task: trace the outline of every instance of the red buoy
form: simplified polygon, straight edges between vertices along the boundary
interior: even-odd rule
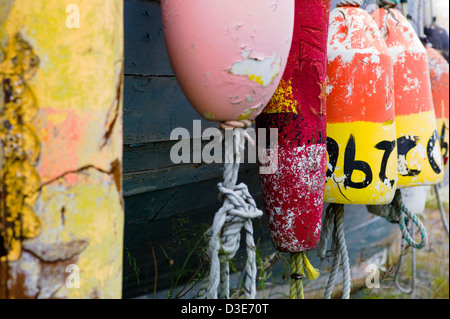
[[[271,174],[261,174],[260,179],[264,203],[272,240],[276,249],[283,252],[302,252],[315,248],[320,236],[326,168],[326,56],[328,25],[329,0],[319,0],[313,1],[295,0],[295,16],[293,40],[286,68],[277,91],[263,112],[256,119],[257,129],[264,128],[268,130],[274,128],[278,130],[278,145],[267,145],[267,153],[272,162],[278,162],[278,169]]]

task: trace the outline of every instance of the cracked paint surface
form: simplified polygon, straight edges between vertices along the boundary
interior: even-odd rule
[[[431,185],[441,182],[444,176],[443,163],[442,158],[439,153],[441,148],[439,139],[435,139],[434,134],[438,134],[436,122],[436,118],[431,87],[427,52],[408,20],[397,10],[378,9],[373,12],[372,16],[379,26],[393,60],[395,90],[395,111],[396,133],[399,144],[399,165],[402,169],[399,171],[397,184],[399,188],[423,185]],[[412,135],[416,141],[415,144],[407,143],[400,143]]]
[[[327,113],[328,161],[327,179],[325,190],[324,201],[332,203],[380,205],[391,201],[395,193],[397,174],[397,150],[395,146],[396,132],[395,122],[393,65],[391,56],[376,23],[365,10],[353,7],[339,7],[330,12],[330,29],[328,39],[328,53]],[[385,149],[377,147],[378,144],[384,147],[394,147]]]
[[[296,0],[294,32],[292,45],[287,66],[277,90],[268,105],[256,120],[257,128],[278,129],[278,145],[266,145],[266,152],[270,163],[277,163],[278,168],[273,174],[260,174],[261,189],[272,241],[276,249],[283,252],[296,252],[305,251],[315,248],[320,236],[326,168],[326,111],[325,107],[326,95],[326,46],[330,1],[316,1]]]
[[[210,1],[194,0],[190,1],[180,0],[168,0],[161,2],[165,41],[170,61],[178,82],[188,100],[201,116],[208,120],[221,121],[244,119],[254,120],[267,104],[276,90],[286,65],[292,38],[294,11],[294,0],[275,1],[271,0],[248,0]]]
[[[2,150],[0,184],[0,261],[15,261],[20,257],[23,239],[36,237],[40,230],[40,222],[34,213],[34,207],[37,197],[33,193],[33,188],[39,186],[40,180],[36,170],[36,166],[40,153],[40,141],[36,135],[35,128],[32,122],[36,115],[38,106],[32,89],[28,83],[38,70],[39,60],[31,46],[22,37],[19,32],[8,39],[8,45],[4,48],[0,48],[3,52],[3,59],[0,63],[0,77],[2,101],[0,105],[0,146]]]
[[[271,57],[265,58],[261,58],[251,57],[251,51],[245,51],[241,53],[241,54],[244,59],[242,61],[234,63],[232,67],[229,72],[235,75],[247,76],[250,80],[255,82],[263,86],[267,86],[271,84],[274,78],[279,74],[281,67],[281,58],[275,54]]]
[[[32,73],[22,67],[22,81],[19,75],[15,78],[5,71],[10,69],[11,59],[1,59],[0,77],[3,82],[1,97],[9,96],[22,97],[24,114],[19,117],[24,123],[8,121],[13,125],[22,126],[22,139],[15,142],[24,155],[18,172],[22,174],[29,172],[23,190],[17,186],[25,196],[25,204],[31,209],[26,212],[30,217],[32,210],[37,226],[34,232],[20,230],[20,253],[13,258],[3,253],[0,264],[0,298],[120,298],[122,289],[123,208],[121,177],[122,139],[123,16],[123,3],[119,1],[79,1],[81,29],[66,28],[66,4],[56,0],[32,2],[17,0],[10,2],[8,14],[0,20],[1,37],[8,47],[1,49],[10,57],[10,47],[14,42],[28,45],[39,63]],[[66,286],[67,268],[75,264],[79,270],[79,289]],[[2,152],[0,170],[3,176],[15,171],[8,165],[8,153]],[[5,78],[19,84],[15,90],[9,90]],[[29,54],[21,63],[29,66],[33,55]],[[33,218],[20,218],[30,229]],[[7,115],[12,119],[8,112],[0,112],[0,118],[4,124]],[[8,104],[0,104],[1,111],[14,109]],[[4,143],[6,132],[1,130],[0,139]],[[3,194],[10,188],[1,185]],[[13,206],[6,202],[8,208]]]

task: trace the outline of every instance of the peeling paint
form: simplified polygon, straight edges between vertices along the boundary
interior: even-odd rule
[[[213,117],[215,121],[232,121],[245,118],[253,121],[262,110],[261,104],[266,105],[276,90],[286,65],[291,44],[294,15],[295,0],[276,1],[270,0],[245,0],[210,1],[196,0],[173,0],[161,2],[162,18],[165,41],[172,68],[183,91],[190,103],[199,114],[209,120]],[[195,48],[191,47],[195,42]],[[201,12],[197,11],[201,7]]]
[[[37,103],[33,92],[27,83],[34,75],[39,65],[39,59],[31,46],[25,41],[20,33],[17,33],[8,40],[6,48],[0,48],[5,54],[4,59],[0,65],[0,80],[3,98],[0,105],[0,145],[3,150],[3,155],[0,179],[0,242],[5,253],[0,256],[0,262],[6,262],[15,261],[20,257],[22,244],[21,243],[24,238],[35,238],[40,232],[40,223],[33,211],[33,206],[36,200],[36,196],[31,196],[32,188],[40,183],[35,167],[40,153],[40,143],[35,131],[32,121],[37,114]]]
[[[399,167],[398,188],[426,185],[430,185],[440,182],[444,178],[442,159],[438,153],[440,140],[434,140],[437,132],[435,109],[433,101],[427,53],[425,48],[408,20],[397,10],[388,10],[381,8],[372,13],[373,18],[384,32],[385,41],[393,60],[396,134],[398,145],[398,163]]]
[[[64,27],[66,3],[54,0],[36,1],[17,0],[11,2],[9,13],[0,24],[0,36],[7,40],[1,42],[0,75],[0,212],[0,298],[120,298],[122,290],[123,204],[122,193],[122,120],[123,38],[123,1],[79,0],[81,20],[86,27],[75,30]],[[80,288],[74,289],[66,285],[67,274],[66,267],[72,265],[80,269]]]
[[[294,30],[294,34],[290,53],[286,68],[277,90],[267,106],[256,120],[257,128],[278,129],[278,144],[266,148],[271,174],[260,174],[261,188],[272,241],[276,249],[283,252],[298,252],[313,249],[317,245],[320,235],[324,189],[326,178],[326,92],[327,88],[326,71],[326,47],[328,23],[329,1],[296,1]]]
[[[395,185],[397,181],[397,150],[395,142],[396,136],[393,84],[392,60],[382,35],[375,22],[364,9],[353,7],[340,7],[330,12],[330,32],[328,38],[328,46],[327,125],[327,149],[328,153],[327,174],[324,201],[329,203],[378,205],[390,202],[395,194]]]
[[[281,57],[274,54],[270,57],[257,57],[253,55],[251,51],[245,51],[241,53],[241,54],[244,59],[241,61],[234,63],[229,70],[230,73],[235,75],[246,76],[251,80],[263,86],[269,86],[273,81],[275,77],[279,74],[281,67]]]

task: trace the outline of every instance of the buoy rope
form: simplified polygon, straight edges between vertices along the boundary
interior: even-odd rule
[[[393,223],[398,223],[403,236],[410,246],[415,248],[420,249],[426,246],[428,239],[426,228],[420,220],[416,215],[406,208],[402,201],[401,194],[400,190],[397,190],[393,202],[389,205],[390,207],[389,212],[386,218],[389,221]],[[414,240],[412,235],[406,226],[406,221],[411,220],[418,228],[421,236],[421,240],[419,243]]]
[[[397,288],[397,289],[403,293],[407,294],[411,294],[414,292],[415,282],[416,273],[416,269],[415,250],[413,246],[411,254],[412,264],[412,271],[411,288],[409,289],[405,288],[400,284],[399,279],[399,271],[401,267],[403,255],[405,255],[405,238],[406,237],[402,236],[401,241],[401,249],[398,264],[395,272],[395,276],[394,281]],[[414,233],[414,223],[412,223],[411,226],[411,232]],[[407,221],[406,226],[408,226],[408,222]]]
[[[305,252],[295,252],[290,254],[291,283],[290,286],[290,299],[304,299],[303,279],[306,275],[309,280],[313,280],[319,277],[320,273],[317,269],[313,267],[307,257]]]
[[[336,6],[338,7],[351,6],[356,7],[360,7],[363,3],[365,1],[361,0],[339,0]]]
[[[252,219],[261,217],[263,213],[257,207],[255,202],[244,183],[236,184],[238,176],[239,164],[244,153],[246,133],[243,127],[248,127],[250,123],[246,122],[244,126],[235,127],[232,146],[225,142],[224,182],[218,184],[219,196],[223,203],[222,207],[216,212],[212,225],[205,234],[209,243],[207,251],[211,264],[208,276],[204,278],[197,295],[198,298],[229,299],[229,262],[235,255],[240,245],[240,237],[241,229],[244,228],[246,235],[247,259],[243,277],[246,298],[256,298],[256,274],[257,274],[255,245],[253,235]],[[229,126],[221,126],[226,130],[233,129]]]
[[[342,263],[343,275],[343,290],[342,299],[350,299],[351,283],[351,273],[347,247],[346,245],[344,229],[344,204],[335,204],[333,203],[328,206],[326,210],[326,214],[324,218],[321,235],[318,246],[318,254],[321,259],[325,259],[328,255],[327,247],[332,228],[333,226],[331,249],[331,254],[333,257],[333,263],[328,280],[324,296],[325,299],[330,299],[332,294],[340,264]]]

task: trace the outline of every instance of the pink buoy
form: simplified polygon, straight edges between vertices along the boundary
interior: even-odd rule
[[[179,84],[190,103],[201,116],[208,120],[214,121],[253,120],[264,108],[276,90],[286,65],[292,40],[294,17],[294,0],[275,1],[271,0],[231,0],[221,1],[199,0],[165,0],[161,2],[164,34],[167,49],[171,64]]]

